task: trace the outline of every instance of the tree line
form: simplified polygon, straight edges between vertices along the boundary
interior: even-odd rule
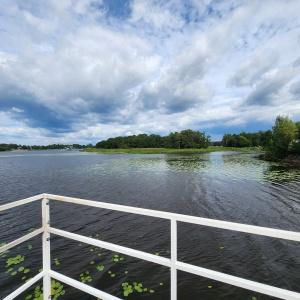
[[[272,129],[267,131],[261,131],[254,133],[248,133],[242,132],[239,134],[224,134],[222,141],[222,145],[226,147],[255,147],[259,146],[263,148],[266,152],[266,157],[272,159],[280,159],[285,157],[290,154],[300,154],[300,122],[293,122],[290,118],[282,116],[278,116]]]
[[[210,137],[203,132],[188,129],[178,132],[171,132],[168,136],[163,136],[152,134],[148,135],[146,134],[142,134],[127,136],[121,136],[101,141],[96,144],[96,148],[112,149],[131,148],[174,148],[178,149],[191,148],[207,148],[210,144]]]
[[[93,145],[67,144],[69,145],[64,144],[60,144],[40,145],[34,145],[30,146],[28,145],[8,144],[0,144],[0,151],[20,150],[42,150],[61,149],[83,149],[87,147],[91,147]]]
[[[290,118],[282,116],[278,116],[272,130],[262,131],[251,133],[242,132],[239,134],[225,134],[221,142],[211,142],[210,137],[206,133],[189,129],[178,132],[172,132],[168,135],[164,136],[153,134],[142,134],[127,136],[121,136],[101,141],[96,144],[96,148],[112,149],[129,148],[174,148],[178,149],[193,148],[206,148],[211,145],[229,147],[260,147],[264,149],[266,153],[266,157],[272,159],[280,159],[285,157],[290,154],[300,154],[300,122],[293,122]],[[82,149],[93,146],[91,144],[87,145],[73,144],[69,145],[55,144],[44,146],[37,145],[31,146],[12,144],[0,144],[0,151],[15,150],[15,149],[26,150],[68,149]]]
[[[254,133],[250,133],[242,132],[239,134],[225,134],[223,137],[222,141],[222,145],[226,147],[257,147],[259,146],[264,147],[268,146],[271,142],[272,138],[272,133],[271,129],[266,131],[261,131]]]
[[[0,151],[7,151],[17,149],[18,145],[16,144],[6,144],[2,143],[1,145],[0,143]]]

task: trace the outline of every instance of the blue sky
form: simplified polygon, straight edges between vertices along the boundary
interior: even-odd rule
[[[224,1],[218,0],[134,0],[130,1],[114,0],[1,0],[0,5],[0,142],[14,142],[23,144],[76,143],[93,143],[112,136],[145,133],[167,134],[171,131],[189,128],[207,132],[216,140],[221,138],[224,133],[233,132],[263,130],[271,127],[277,114],[287,115],[296,120],[300,120],[300,0],[228,0]]]

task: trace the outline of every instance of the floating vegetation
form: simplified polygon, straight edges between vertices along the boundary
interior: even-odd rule
[[[31,276],[30,275],[31,270],[22,264],[25,260],[25,256],[19,255],[12,257],[6,258],[6,273],[12,276],[18,276],[19,280],[24,282],[30,280]],[[122,285],[123,294],[126,298],[131,294],[137,293],[138,294],[150,294],[155,293],[155,290],[151,288],[145,287],[142,282],[123,282]],[[106,265],[96,260],[90,260],[89,265],[93,266],[93,268],[86,271],[82,272],[79,277],[81,282],[87,284],[94,280],[94,274],[96,277],[96,272],[103,272],[107,268]],[[65,294],[64,286],[60,283],[56,281],[52,280],[51,283],[51,294],[52,300],[57,300],[61,296]],[[41,285],[36,285],[30,294],[26,295],[25,300],[43,300],[43,289]],[[111,263],[120,263],[125,259],[122,255],[118,254],[114,254],[109,258],[108,258]],[[103,256],[99,251],[103,249],[96,247],[88,248],[89,251],[94,252],[93,255],[97,257]],[[112,279],[117,277],[119,273],[108,270],[107,275]],[[60,266],[61,262],[58,258],[53,258],[53,264],[56,266]],[[29,251],[33,248],[31,244],[24,245]],[[129,274],[128,270],[123,271],[123,276]],[[165,284],[161,281],[158,286],[162,286]],[[158,251],[155,255],[161,255]],[[0,246],[4,244],[2,243]]]
[[[18,267],[20,268],[15,268],[15,264],[11,267],[9,269],[7,265],[6,268],[8,268],[6,272],[7,273],[11,275],[11,276],[15,276],[19,273],[21,273],[26,274],[30,272],[30,269],[26,268],[22,266]],[[25,280],[26,278],[26,276],[24,276],[23,275],[22,280]]]
[[[123,294],[126,298],[127,297],[131,294],[135,292],[138,293],[154,293],[155,291],[154,289],[150,289],[146,287],[145,288],[141,282],[135,282],[131,283],[127,282],[123,282],[125,283],[122,283]]]
[[[20,255],[16,255],[18,256],[8,258],[6,262],[6,267],[10,267],[10,266],[19,264],[24,261],[25,257]]]
[[[111,271],[108,271],[108,274],[111,275],[109,276],[113,278],[117,275]]]
[[[220,246],[219,249],[222,250],[226,247],[223,246]]]
[[[51,295],[53,300],[55,300],[59,298],[59,296],[61,296],[65,294],[64,286],[59,282],[57,281],[52,280],[51,283]]]
[[[105,265],[99,264],[97,265],[96,266],[97,271],[101,272],[102,271],[103,271],[105,267],[103,266]]]
[[[300,173],[299,169],[291,169],[276,167],[273,166],[267,170],[264,175],[266,180],[276,183],[281,183],[297,181],[300,179]]]
[[[111,261],[116,263],[124,260],[124,257],[120,256],[117,254],[115,255],[113,255],[112,259],[111,257]]]
[[[52,280],[51,283],[51,298],[54,300],[56,300],[61,296],[65,294],[64,286],[59,282],[54,280]],[[37,285],[34,290],[33,293],[34,294],[28,294],[25,298],[25,300],[43,300],[43,288],[39,285]]]
[[[80,274],[80,280],[82,283],[91,282],[92,280],[92,278],[89,272],[90,271],[86,271]]]
[[[60,262],[58,258],[55,258],[54,261],[55,266],[59,266],[60,264]]]
[[[123,294],[126,298],[127,296],[128,298],[129,294],[133,293],[133,286],[128,283],[129,282],[124,282],[123,284],[122,282]]]

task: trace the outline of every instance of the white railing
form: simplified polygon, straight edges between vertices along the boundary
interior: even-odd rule
[[[0,212],[39,200],[42,200],[42,227],[26,235],[0,247],[0,253],[4,252],[13,247],[42,233],[43,251],[43,270],[2,300],[10,300],[15,298],[38,281],[43,278],[43,296],[44,300],[51,300],[51,278],[57,280],[103,300],[116,300],[121,298],[116,297],[85,284],[52,270],[51,271],[50,248],[50,234],[56,235],[91,245],[113,251],[161,265],[170,268],[171,296],[171,300],[177,300],[177,272],[178,270],[208,278],[235,286],[282,299],[300,299],[300,293],[295,292],[260,283],[193,265],[182,262],[177,260],[177,223],[182,222],[207,226],[217,228],[270,237],[300,242],[300,233],[289,231],[243,224],[184,215],[159,211],[100,202],[80,199],[49,194],[41,194],[36,196],[6,204],[0,206]],[[166,258],[130,248],[99,240],[58,229],[50,226],[49,201],[52,200],[59,201],[129,213],[165,219],[170,221],[171,229],[171,258]]]

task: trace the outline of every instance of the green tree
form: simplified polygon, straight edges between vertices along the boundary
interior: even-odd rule
[[[273,140],[271,148],[271,153],[274,158],[283,158],[288,155],[289,148],[291,144],[297,137],[297,127],[295,123],[287,117],[279,116],[276,119],[275,124],[273,127]]]
[[[238,147],[247,147],[251,146],[251,144],[248,138],[242,135],[241,134],[238,138]]]
[[[300,142],[300,121],[295,123],[297,128],[297,138]]]

